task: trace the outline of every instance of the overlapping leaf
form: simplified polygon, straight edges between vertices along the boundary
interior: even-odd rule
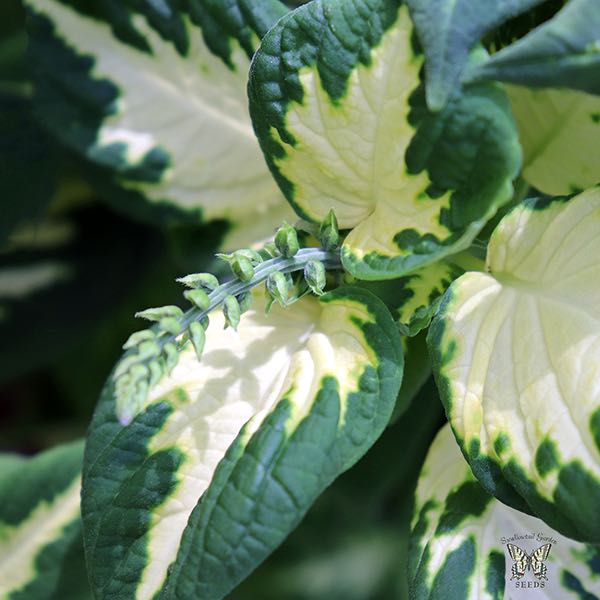
[[[430,329],[429,344],[434,356],[434,370],[453,430],[473,470],[484,488],[511,506],[537,514],[553,528],[573,538],[598,544],[600,540],[600,391],[597,384],[600,377],[600,189],[594,188],[572,198],[532,201],[520,206],[503,219],[489,242],[486,273],[467,273],[451,284],[441,308]]]
[[[83,448],[83,442],[76,442],[52,449],[31,459],[4,456],[0,462],[0,598],[8,600],[58,600],[67,597],[74,600],[91,598],[84,566],[79,505]]]
[[[448,425],[438,435],[431,447],[422,472],[417,491],[413,517],[413,528],[409,560],[410,600],[500,600],[504,598],[533,597],[543,600],[600,599],[600,573],[598,569],[599,553],[591,547],[574,541],[549,528],[538,519],[508,507],[489,495],[478,483],[460,452]],[[508,544],[514,544],[528,555],[550,543],[547,557],[533,568],[525,565],[524,572],[513,573],[514,561],[508,550]]]
[[[236,224],[252,213],[255,222],[268,217],[268,209],[281,199],[261,155],[247,114],[246,85],[248,64],[261,36],[287,9],[276,0],[257,3],[242,0],[225,4],[212,0],[195,0],[142,3],[132,1],[102,0],[92,12],[86,2],[59,0],[29,0],[31,53],[37,76],[36,106],[39,119],[56,137],[97,166],[96,181],[102,187],[109,180],[119,185],[122,194],[106,193],[118,208],[157,218],[231,218]]]
[[[427,76],[427,103],[432,110],[440,110],[452,94],[468,61],[469,52],[484,34],[511,18],[542,2],[542,0],[512,0],[499,2],[495,0],[480,0],[474,3],[469,0],[407,0],[421,43],[424,48],[427,59],[425,67]]]
[[[519,169],[520,153],[515,129],[504,93],[495,85],[470,87],[464,94],[453,97],[444,111],[434,114],[427,111],[420,74],[423,58],[416,46],[408,9],[396,0],[315,0],[281,19],[265,37],[252,65],[249,86],[251,116],[265,156],[280,186],[297,213],[307,219],[320,222],[333,207],[342,229],[351,229],[342,246],[343,265],[359,279],[382,279],[399,277],[469,244],[483,224],[511,195],[511,181]]]
[[[427,266],[400,280],[399,291],[397,302],[396,316],[402,333],[412,336],[429,326],[431,320],[438,307],[444,293],[453,280],[463,273],[462,269],[450,262],[444,261],[438,261]]]
[[[553,195],[567,194],[587,188],[600,182],[600,154],[597,150],[597,141],[600,134],[600,97],[572,90],[532,90],[519,86],[506,86],[519,129],[524,155],[523,176],[535,187],[545,193]]]
[[[267,317],[257,296],[258,309],[245,313],[237,331],[223,329],[222,313],[211,315],[203,358],[200,365],[192,348],[185,349],[171,375],[152,389],[146,405],[126,428],[116,417],[112,379],[107,384],[89,434],[84,472],[83,505],[86,551],[95,598],[221,598],[263,560],[297,524],[318,494],[340,473],[351,466],[373,443],[389,420],[400,384],[403,363],[400,339],[390,314],[380,300],[364,290],[340,289],[319,298],[305,297],[286,310],[274,307]]]
[[[596,0],[570,0],[556,16],[531,32],[520,40],[494,54],[489,60],[475,67],[466,77],[466,81],[497,80],[534,87],[571,88],[594,94],[600,94],[600,14]]]

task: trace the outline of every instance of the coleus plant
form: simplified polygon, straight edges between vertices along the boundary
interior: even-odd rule
[[[30,0],[31,55],[38,68],[36,112],[49,131],[87,160],[91,176],[102,180],[121,209],[155,219],[227,219],[237,224],[235,240],[261,238],[291,205],[295,212],[269,242],[219,255],[230,267],[231,279],[224,282],[205,272],[182,277],[189,309],[171,305],[138,313],[153,325],[131,335],[102,393],[86,439],[81,494],[83,541],[91,590],[96,599],[223,598],[287,537],[327,486],[365,454],[391,421],[401,416],[432,369],[449,422],[432,446],[417,489],[408,577],[411,598],[503,598],[511,569],[500,537],[541,525],[562,543],[546,567],[556,579],[541,592],[548,598],[600,598],[600,187],[600,155],[594,146],[600,121],[600,12],[587,0],[554,3],[539,24],[534,0],[474,3],[437,0],[314,0],[292,11],[276,2],[196,0],[139,3],[105,0],[96,6],[73,0]],[[5,597],[52,597],[42,578],[62,581],[80,523],[77,508],[81,446],[74,445],[34,459],[21,469],[14,457],[7,458],[0,508],[0,542],[7,555],[18,547],[20,562],[0,564]],[[431,361],[416,351],[425,328]],[[41,484],[49,487],[43,497],[32,496]]]

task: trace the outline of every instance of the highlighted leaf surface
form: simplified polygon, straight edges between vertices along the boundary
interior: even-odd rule
[[[252,120],[269,165],[288,200],[303,218],[319,222],[333,208],[342,229],[352,229],[341,248],[344,266],[359,279],[396,278],[469,244],[486,220],[511,196],[511,181],[519,169],[520,155],[516,131],[504,93],[493,85],[472,87],[462,95],[452,98],[445,110],[435,115],[427,111],[420,74],[423,58],[416,47],[413,27],[406,7],[395,0],[315,0],[287,15],[265,36],[251,68],[249,91]]]
[[[30,459],[5,456],[0,461],[0,599],[5,600],[57,600],[68,597],[77,600],[90,597],[84,565],[79,504],[81,484],[81,471],[83,455],[83,442],[76,442],[55,448]]]
[[[175,217],[233,218],[234,222],[280,201],[281,197],[264,163],[249,120],[246,92],[247,73],[250,59],[265,31],[287,10],[277,0],[220,2],[215,0],[148,2],[105,0],[93,14],[84,8],[90,3],[62,0],[29,0],[32,17],[30,21],[31,52],[38,76],[36,102],[39,119],[63,142],[99,167],[100,182],[110,178],[126,191],[114,200],[121,209]]]
[[[452,428],[473,470],[483,487],[505,503],[540,516],[553,528],[573,538],[594,543],[600,542],[600,386],[600,195],[600,189],[594,188],[570,199],[542,200],[522,204],[502,220],[490,239],[487,261],[488,273],[468,273],[458,278],[450,287],[429,332],[429,344],[434,356],[434,370]]]
[[[535,187],[545,193],[553,195],[567,194],[585,189],[600,182],[600,154],[597,150],[597,142],[600,135],[600,97],[572,90],[534,90],[519,86],[507,86],[513,110],[519,129],[524,155],[523,176]]]
[[[549,528],[540,520],[506,506],[487,493],[476,480],[460,452],[449,426],[445,426],[432,444],[422,471],[416,495],[409,560],[409,583],[411,587],[411,600],[500,600],[533,594],[541,600],[598,599],[600,594],[599,552],[591,547],[574,541]],[[515,563],[507,549],[510,542],[530,555],[543,545],[551,544],[548,555],[541,563],[546,570],[545,579],[536,577],[531,568],[525,568],[524,575],[512,577]],[[539,566],[538,575],[545,572]]]
[[[219,312],[211,316],[202,363],[198,363],[192,348],[185,349],[171,376],[152,389],[146,408],[125,428],[116,419],[113,381],[109,380],[95,416],[88,441],[84,474],[83,505],[86,551],[96,598],[221,598],[263,560],[298,523],[319,493],[340,473],[351,466],[374,442],[389,420],[400,385],[403,364],[400,338],[390,314],[380,300],[362,289],[340,289],[319,298],[305,297],[286,310],[275,306],[267,317],[261,304],[243,315],[237,332],[223,328],[223,317]]]

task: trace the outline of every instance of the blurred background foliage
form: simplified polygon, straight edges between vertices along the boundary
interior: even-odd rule
[[[0,452],[31,454],[84,435],[101,388],[129,333],[141,327],[132,314],[143,307],[181,303],[181,291],[174,278],[189,272],[223,269],[212,257],[228,226],[221,222],[160,228],[136,221],[111,209],[110,198],[103,197],[87,182],[85,169],[78,158],[49,138],[31,113],[32,80],[27,61],[27,39],[24,31],[25,13],[18,0],[2,0],[0,10]],[[412,403],[410,410],[394,422],[366,457],[340,479],[318,500],[304,521],[280,549],[231,595],[232,599],[364,600],[407,597],[405,569],[411,504],[416,479],[430,442],[443,420],[441,406],[431,379]],[[81,549],[73,548],[74,560],[81,560]]]
[[[182,292],[173,280],[185,272],[221,268],[211,259],[227,226],[223,223],[188,225],[163,229],[142,224],[110,209],[110,198],[104,198],[87,183],[85,169],[80,160],[49,138],[31,113],[32,83],[26,54],[25,13],[18,0],[2,0],[0,10],[0,451],[34,452],[84,434],[101,387],[127,336],[141,325],[132,316],[141,307],[180,302]]]

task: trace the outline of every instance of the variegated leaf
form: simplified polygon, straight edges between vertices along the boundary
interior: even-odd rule
[[[520,156],[516,131],[504,92],[494,85],[472,87],[452,99],[444,111],[433,115],[426,108],[421,73],[423,58],[415,43],[415,36],[406,6],[395,0],[314,0],[281,19],[265,37],[251,67],[249,89],[251,117],[267,160],[284,194],[301,217],[318,222],[333,208],[342,229],[351,229],[342,246],[343,265],[359,279],[387,279],[401,276],[468,245],[487,219],[511,196],[511,180],[519,170]]]
[[[449,426],[445,426],[432,444],[421,474],[414,507],[409,565],[410,600],[502,600],[506,598],[535,598],[539,600],[598,600],[600,596],[600,553],[592,547],[572,540],[551,529],[539,519],[510,508],[489,495],[476,480],[460,452]],[[513,561],[507,546],[512,543],[529,555],[546,544],[552,545],[542,563],[546,570],[526,568],[524,573],[513,574]]]
[[[400,280],[399,291],[397,302],[396,316],[403,334],[412,336],[428,326],[440,302],[443,295],[450,284],[463,273],[462,269],[451,262],[439,261],[424,267]]]
[[[93,11],[82,0],[26,0],[31,12],[30,25],[31,53],[37,73],[36,107],[39,119],[57,138],[96,165],[96,183],[116,182],[123,193],[106,195],[118,208],[158,218],[227,218],[238,224],[252,215],[253,225],[267,214],[268,208],[283,200],[269,173],[253,133],[247,109],[246,88],[248,65],[262,35],[287,9],[276,0],[237,0],[224,4],[216,0],[197,0],[149,2],[102,0]],[[267,235],[269,227],[259,235]]]
[[[600,154],[597,150],[597,141],[600,134],[600,97],[578,91],[545,89],[537,90],[514,86],[506,86],[518,126],[524,154],[523,176],[535,187],[545,193],[552,195],[568,194],[585,189],[600,182]]]
[[[86,550],[95,597],[103,600],[121,598],[200,598],[208,600],[222,597],[261,562],[297,524],[319,493],[340,473],[351,466],[374,442],[389,420],[400,385],[403,361],[400,338],[390,314],[379,299],[362,289],[342,288],[318,298],[306,296],[287,309],[275,307],[265,316],[263,295],[255,298],[255,308],[244,314],[237,331],[223,328],[223,315],[212,314],[201,364],[190,347],[185,350],[171,376],[152,389],[146,407],[124,428],[116,417],[112,378],[107,384],[91,426],[86,453],[82,501]]]
[[[598,544],[600,535],[600,355],[600,188],[593,188],[575,197],[526,202],[507,215],[495,230],[488,246],[487,273],[466,273],[450,287],[428,334],[438,384],[454,433],[482,486],[507,504],[540,516],[553,528],[573,538]]]
[[[78,441],[55,448],[30,459],[5,456],[0,461],[0,599],[5,600],[60,600],[67,598],[75,600],[91,598],[84,566],[79,505],[83,451],[83,443]]]

